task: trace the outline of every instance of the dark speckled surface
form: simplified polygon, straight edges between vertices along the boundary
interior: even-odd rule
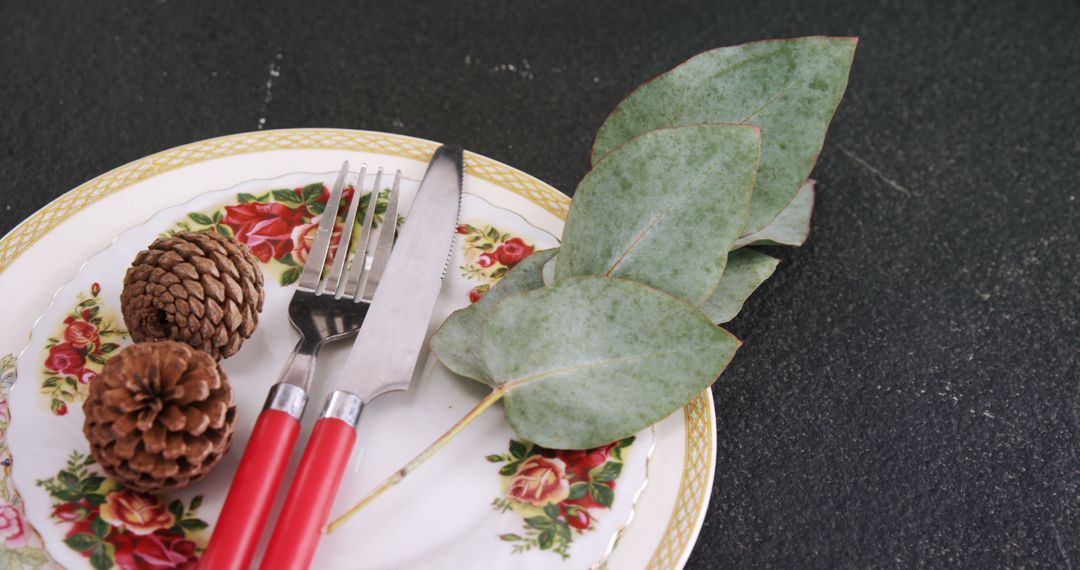
[[[754,39],[820,33],[862,36],[850,85],[816,169],[820,196],[811,241],[800,250],[780,250],[784,263],[731,327],[747,343],[715,389],[719,418],[716,482],[706,522],[688,568],[1080,567],[1080,186],[1080,5],[1074,2],[663,2],[321,2],[138,2],[110,3],[7,0],[0,4],[0,228],[4,232],[48,201],[91,177],[146,154],[199,139],[265,127],[329,126],[381,130],[455,142],[529,172],[569,193],[586,169],[589,144],[603,117],[629,89],[700,50]],[[278,69],[269,98],[266,87],[272,64]]]

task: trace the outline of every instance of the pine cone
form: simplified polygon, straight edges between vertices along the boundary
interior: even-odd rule
[[[206,351],[216,359],[233,355],[238,351],[244,340],[254,332],[264,300],[263,277],[256,260],[246,245],[213,231],[197,232],[181,232],[167,238],[159,238],[146,250],[139,253],[126,273],[121,299],[121,307],[125,323],[134,341],[177,340]]]
[[[218,364],[209,354],[179,342],[163,341],[154,343],[139,343],[121,350],[109,359],[96,379],[90,386],[89,395],[83,406],[85,417],[83,431],[90,443],[91,454],[109,475],[133,490],[152,492],[181,488],[206,475],[221,459],[231,444],[236,421],[236,407],[228,380]]]

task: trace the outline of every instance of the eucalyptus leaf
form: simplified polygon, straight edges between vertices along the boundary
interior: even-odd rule
[[[704,313],[682,300],[634,281],[601,277],[583,277],[560,281],[552,286],[504,298],[490,314],[481,340],[481,355],[494,382],[504,392],[505,414],[518,436],[549,448],[584,450],[632,435],[669,415],[710,385],[726,367],[740,343],[733,335],[714,325]]]
[[[735,244],[736,248],[750,245],[778,245],[801,246],[806,240],[809,235],[811,218],[815,199],[815,181],[807,180],[788,206],[771,222],[764,228],[756,232],[739,238]]]
[[[542,279],[544,286],[552,285],[555,279],[555,270],[557,259],[557,253],[554,255],[543,264],[541,271],[542,275]],[[553,251],[557,252],[559,248],[553,248]]]
[[[762,41],[711,50],[698,55],[638,88],[623,100],[600,128],[592,150],[592,163],[599,164],[604,156],[620,145],[646,132],[665,127],[710,122],[724,122],[759,125],[763,135],[761,160],[749,219],[744,233],[749,234],[764,228],[786,207],[812,169],[823,144],[827,128],[845,90],[858,38],[814,36],[794,39]]]
[[[430,347],[442,363],[454,373],[491,385],[491,378],[479,354],[479,341],[485,321],[499,301],[508,296],[542,287],[541,267],[556,254],[557,248],[535,252],[517,264],[491,289],[477,302],[450,315],[432,338]]]
[[[728,262],[718,288],[701,308],[715,324],[721,324],[732,320],[742,308],[747,298],[766,280],[771,276],[780,260],[749,248],[742,248],[729,253]]]
[[[702,124],[651,131],[624,144],[597,163],[576,188],[564,230],[555,273],[556,282],[573,276],[596,275],[621,277],[638,281],[700,305],[712,294],[723,272],[727,254],[745,224],[759,154],[760,136],[758,128],[744,125]]]

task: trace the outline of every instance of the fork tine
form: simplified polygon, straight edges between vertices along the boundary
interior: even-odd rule
[[[397,216],[401,171],[397,170],[388,200],[378,240],[374,250],[371,268],[365,275],[358,289],[358,293],[354,299],[354,303],[366,299],[371,299],[386,267],[393,245],[397,228]]]
[[[366,166],[362,166],[349,204],[347,213],[330,272],[315,294],[322,294],[326,291],[336,292],[346,265],[352,233],[354,226],[364,179],[366,172]]]
[[[331,212],[330,216],[323,215],[319,224],[314,242],[310,250],[299,280],[299,288],[308,291],[314,291],[319,283],[328,252],[329,245],[336,219],[336,213],[338,208],[349,166],[349,162],[345,161],[342,166],[331,192],[323,213]]]
[[[372,231],[375,210],[377,205],[378,189],[381,183],[383,168],[378,168],[372,190],[369,196],[361,231],[355,250],[353,260],[346,278],[338,282],[335,294],[335,299],[340,299],[347,295],[351,298],[362,273],[365,268],[370,238]]]

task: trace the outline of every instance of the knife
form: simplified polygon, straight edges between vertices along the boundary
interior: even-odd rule
[[[267,570],[306,568],[310,565],[356,439],[355,427],[365,404],[382,394],[408,388],[425,338],[454,241],[462,192],[463,160],[461,148],[444,146],[435,152],[387,265],[364,322],[358,333],[343,368],[329,384],[332,389],[305,449],[260,567]]]

